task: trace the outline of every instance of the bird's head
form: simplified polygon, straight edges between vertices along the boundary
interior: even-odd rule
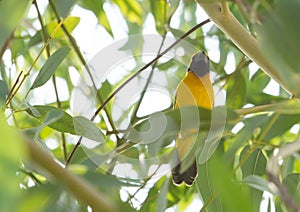
[[[201,77],[208,73],[209,73],[210,67],[209,59],[205,52],[203,51],[195,54],[192,58],[191,65],[190,63],[189,71],[190,71],[194,72],[197,76]]]

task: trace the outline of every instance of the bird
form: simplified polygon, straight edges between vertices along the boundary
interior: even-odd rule
[[[180,107],[189,106],[193,105],[211,110],[213,108],[214,100],[214,93],[212,84],[210,78],[210,65],[209,58],[206,53],[203,51],[197,53],[193,55],[188,69],[186,74],[179,84],[176,91],[174,104],[173,109],[180,109]],[[184,131],[186,132],[179,132],[175,143],[177,155],[177,164],[172,170],[172,177],[174,185],[180,185],[184,182],[188,186],[192,186],[198,174],[197,167],[196,159],[196,155],[188,158],[192,158],[193,161],[191,161],[187,164],[191,164],[186,170],[182,170],[182,162],[186,157],[193,147],[195,139],[195,137],[190,135],[190,132]]]

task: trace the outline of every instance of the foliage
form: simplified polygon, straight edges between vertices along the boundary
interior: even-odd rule
[[[201,202],[202,211],[260,211],[262,206],[267,211],[297,211],[300,207],[300,196],[299,181],[300,177],[299,148],[300,137],[299,66],[298,51],[300,46],[298,25],[300,4],[297,0],[196,1],[162,0],[111,0],[67,0],[31,1],[1,0],[0,5],[0,102],[1,108],[0,121],[1,129],[0,168],[1,172],[0,211],[87,211],[94,205],[80,195],[91,189],[91,195],[108,202],[120,211],[158,211],[173,210],[184,211],[196,201]],[[171,105],[178,82],[183,78],[192,54],[204,50],[211,56],[211,67],[216,99],[222,93],[226,95],[225,105],[217,106],[212,111],[191,107],[173,110]],[[190,130],[196,141],[192,152],[197,154],[199,174],[195,184],[191,187],[173,185],[170,174],[170,168],[174,163],[174,141],[180,130]],[[130,59],[118,61],[118,56],[107,47],[100,49],[99,57],[88,62],[74,33],[79,25],[88,25],[76,8],[90,12],[95,18],[103,36],[121,44],[116,52],[126,52]],[[248,46],[257,46],[261,59],[243,50],[243,37],[231,34],[231,26],[207,24],[190,31],[200,20],[200,4],[211,15],[209,5],[228,5],[232,14],[252,39]],[[167,96],[166,106],[157,95],[149,101],[149,95],[158,88]],[[254,63],[265,65],[265,61],[272,65],[271,71],[256,67]],[[182,43],[167,51],[163,51],[176,39]],[[68,176],[80,176],[76,184],[68,183]],[[54,160],[66,169],[52,169]],[[145,35],[151,21],[154,26],[151,30],[153,35]],[[120,41],[119,32],[125,33],[130,38]],[[40,152],[42,156],[38,160],[30,155]],[[138,85],[139,91],[131,96],[131,91]],[[41,148],[32,149],[27,140]],[[122,19],[124,24],[115,24],[114,19]],[[98,70],[103,70],[108,75],[98,76]],[[79,83],[73,81],[74,75],[79,76]],[[146,52],[150,45],[156,52]],[[96,26],[89,26],[92,34]],[[84,98],[79,100],[78,94],[83,94]],[[152,60],[157,54],[161,59]],[[158,110],[152,109],[156,105],[160,105]],[[219,17],[209,17],[214,21]],[[233,71],[227,69],[229,63]],[[210,43],[218,44],[210,47]],[[46,151],[55,159],[50,158]]]

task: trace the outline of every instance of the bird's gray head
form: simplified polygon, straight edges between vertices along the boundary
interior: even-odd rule
[[[206,55],[204,51],[203,51],[195,54],[192,58],[191,65],[190,63],[189,71],[190,71],[194,72],[197,76],[201,77],[208,73],[209,73],[210,67],[209,59],[207,55]]]

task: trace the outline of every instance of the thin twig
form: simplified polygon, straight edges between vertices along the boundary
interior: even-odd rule
[[[164,55],[173,48],[185,38],[198,29],[210,21],[209,19],[208,19],[198,24],[184,34],[172,44],[161,53],[155,57],[155,58],[145,65],[134,74],[130,77],[116,89],[114,91],[103,103],[95,112],[94,116],[92,117],[96,117],[97,115],[106,105],[119,91],[133,79],[150,66]]]
[[[48,34],[44,25],[42,16],[41,14],[37,3],[36,0],[34,0],[33,3],[35,5],[38,16],[38,20],[39,20],[41,26],[42,36],[45,44],[48,38]],[[57,107],[60,108],[61,108],[61,103],[59,98],[57,86],[56,81],[55,72],[52,77],[53,87],[54,85],[54,90],[56,98]],[[62,147],[63,157],[66,162],[67,156],[66,143],[65,136],[63,132],[61,132],[62,143]],[[50,56],[50,45],[47,45],[46,52],[48,59]]]
[[[34,66],[40,57],[43,52],[49,44],[53,36],[57,31],[59,29],[63,22],[63,19],[62,21],[58,23],[58,24],[53,31],[42,48],[39,52],[37,56],[30,67],[27,72],[23,77],[21,81],[17,87],[16,86],[17,85],[13,85],[13,88],[16,87],[15,91],[14,92],[10,92],[12,93],[11,95],[7,97],[6,105],[10,105],[9,104],[16,94],[24,82],[25,80],[30,74]],[[15,84],[17,84],[16,81]]]
[[[64,24],[62,24],[62,28],[64,32],[67,36],[69,40],[81,62],[84,66],[89,77],[93,85],[93,88],[97,91],[96,94],[98,99],[101,105],[103,102],[103,100],[100,94],[97,90],[96,84],[93,78],[92,72],[91,71],[88,65],[79,48],[74,38],[67,29]],[[106,114],[110,127],[114,130],[116,130],[114,123],[111,116],[110,116],[108,111],[105,108],[104,111]],[[58,22],[61,20],[61,19],[55,6],[52,1],[53,0],[49,0],[49,3],[56,17]],[[90,120],[93,121],[95,117],[94,117]],[[118,140],[117,134],[116,137]]]

